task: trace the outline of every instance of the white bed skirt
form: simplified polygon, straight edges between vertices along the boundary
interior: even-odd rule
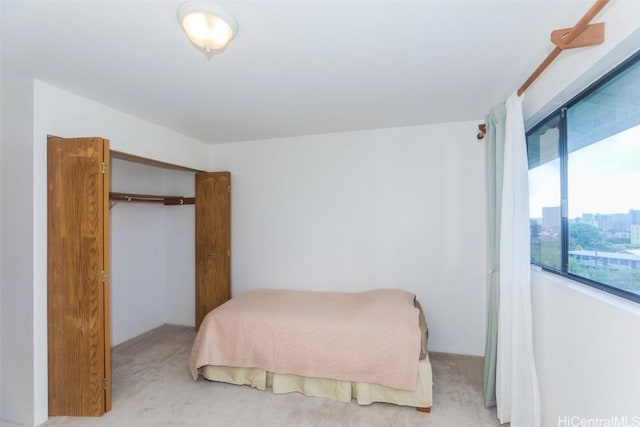
[[[354,397],[359,405],[366,405],[376,402],[383,402],[412,407],[428,408],[432,406],[432,371],[428,357],[419,362],[417,387],[415,391],[399,390],[376,384],[352,382],[328,379],[314,378],[285,374],[277,374],[256,368],[241,368],[205,365],[198,372],[207,380],[224,382],[239,385],[248,385],[261,390],[271,387],[273,393],[280,394],[298,392],[308,396],[329,398],[343,402],[350,402]]]

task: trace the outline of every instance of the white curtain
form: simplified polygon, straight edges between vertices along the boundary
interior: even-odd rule
[[[530,239],[528,193],[528,168],[525,135],[522,111],[522,99],[514,93],[506,102],[506,113],[503,186],[502,195],[500,243],[500,286],[496,381],[496,400],[498,417],[501,423],[511,422],[511,427],[540,427],[540,409],[538,385],[533,352],[530,274]]]

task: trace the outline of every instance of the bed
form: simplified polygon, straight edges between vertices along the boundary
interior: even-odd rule
[[[378,289],[366,292],[352,293],[263,289],[252,291],[234,298],[213,310],[205,316],[194,341],[189,363],[194,381],[201,376],[208,380],[251,386],[264,391],[268,386],[275,394],[297,392],[309,396],[326,397],[347,403],[354,399],[361,405],[382,402],[414,407],[423,412],[429,412],[432,402],[432,374],[426,346],[428,332],[423,312],[413,293],[396,289]]]

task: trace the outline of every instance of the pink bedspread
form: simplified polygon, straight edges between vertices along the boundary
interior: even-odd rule
[[[419,311],[413,304],[414,294],[402,290],[381,289],[360,293],[266,290],[253,291],[232,299],[215,309],[206,316],[195,339],[190,359],[190,370],[195,381],[198,377],[198,368],[207,365],[242,367],[254,367],[277,373],[378,384],[398,389],[415,390],[421,339],[418,324]]]

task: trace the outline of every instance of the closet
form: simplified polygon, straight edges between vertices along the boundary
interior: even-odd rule
[[[195,254],[195,325],[199,325],[205,313],[230,299],[230,174],[226,172],[203,172],[109,150],[109,140],[102,138],[68,138],[48,137],[48,303],[48,341],[49,415],[100,416],[111,409],[110,277],[109,206],[117,202],[161,203],[167,205],[194,204],[196,213]],[[121,193],[110,193],[110,158],[116,158],[160,167],[187,170],[195,173],[195,198]]]

